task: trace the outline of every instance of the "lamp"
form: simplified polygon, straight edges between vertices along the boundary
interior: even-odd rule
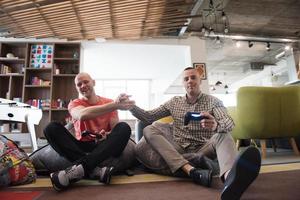
[[[251,48],[253,47],[253,42],[249,41],[248,42],[248,47]]]
[[[220,33],[226,34],[229,33],[229,25],[228,18],[224,10],[223,4],[223,0],[220,1],[222,2],[215,5],[213,0],[210,0],[209,3],[208,8],[206,8],[202,9],[202,22],[201,33],[206,37],[214,37]],[[206,34],[208,30],[209,34]]]
[[[290,50],[291,48],[291,46],[287,44],[285,47],[285,50]]]
[[[217,86],[222,85],[222,82],[221,81],[217,81],[215,84],[215,86]]]
[[[269,51],[271,50],[270,46],[270,42],[267,42],[266,46],[266,50]]]
[[[221,42],[220,38],[221,37],[217,36],[215,42],[216,44],[220,44]]]
[[[224,11],[222,11],[222,20],[225,21],[227,20],[227,17]]]

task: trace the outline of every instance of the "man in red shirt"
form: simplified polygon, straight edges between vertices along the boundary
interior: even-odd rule
[[[127,110],[133,107],[136,102],[129,100],[121,102],[117,100],[116,101],[96,95],[94,90],[95,82],[88,73],[79,73],[75,78],[75,82],[76,88],[81,97],[69,103],[68,109],[74,124],[76,139],[61,123],[52,122],[45,128],[44,132],[45,136],[50,144],[58,153],[74,163],[71,167],[51,174],[50,177],[54,188],[58,191],[65,189],[72,183],[77,181],[90,174],[98,174],[100,182],[109,183],[112,170],[112,167],[105,167],[101,168],[97,167],[100,163],[110,157],[118,157],[123,151],[128,142],[131,134],[131,130],[128,124],[119,121],[118,115],[116,110]]]

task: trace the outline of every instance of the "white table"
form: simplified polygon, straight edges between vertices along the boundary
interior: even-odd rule
[[[24,103],[17,102],[10,100],[0,98],[0,121],[24,122],[27,124],[30,135],[33,151],[37,150],[38,146],[37,145],[37,141],[36,136],[35,129],[34,125],[38,125],[42,117],[42,110]]]

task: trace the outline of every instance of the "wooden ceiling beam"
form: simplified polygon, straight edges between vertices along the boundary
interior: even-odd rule
[[[37,4],[40,8],[41,7],[51,4],[55,4],[68,1],[70,0],[43,0],[45,1],[40,1],[37,3],[34,2],[25,4],[23,5],[18,5],[6,8],[2,6],[2,8],[0,8],[0,16],[4,14],[5,13],[9,13],[17,11],[22,11],[27,9],[36,8]]]
[[[25,33],[25,32],[21,25],[18,24],[18,23],[7,11],[3,10],[2,11],[7,17],[11,22],[12,20],[12,24],[13,23],[15,28],[13,29],[17,29],[17,30],[22,32]]]
[[[111,24],[112,36],[115,37],[116,36],[115,33],[115,27],[114,29],[115,25],[115,22],[113,10],[112,4],[112,0],[108,0],[109,2],[109,6],[110,18]]]
[[[54,36],[56,37],[57,35],[55,32],[55,31],[51,25],[48,21],[46,17],[44,15],[42,11],[40,10],[39,5],[40,4],[36,4],[36,9],[39,13],[43,21],[47,24],[49,29],[52,31]],[[36,0],[33,0],[34,3],[36,3]]]
[[[74,4],[75,3],[71,0],[70,1],[72,6],[72,10],[73,8],[78,24],[79,22],[80,28],[80,32],[82,36],[82,38],[85,38],[85,33],[83,32],[84,28],[84,26],[78,13],[78,11]]]

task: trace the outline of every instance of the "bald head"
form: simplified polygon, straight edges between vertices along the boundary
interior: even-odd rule
[[[88,73],[84,72],[81,72],[77,74],[75,78],[75,85],[77,80],[78,82],[78,79],[83,78],[84,78],[88,79],[93,80],[92,78]]]
[[[76,88],[79,93],[83,96],[87,98],[90,98],[94,96],[95,94],[94,90],[95,82],[89,74],[84,72],[80,72],[82,73],[77,74],[74,81],[75,83]]]

